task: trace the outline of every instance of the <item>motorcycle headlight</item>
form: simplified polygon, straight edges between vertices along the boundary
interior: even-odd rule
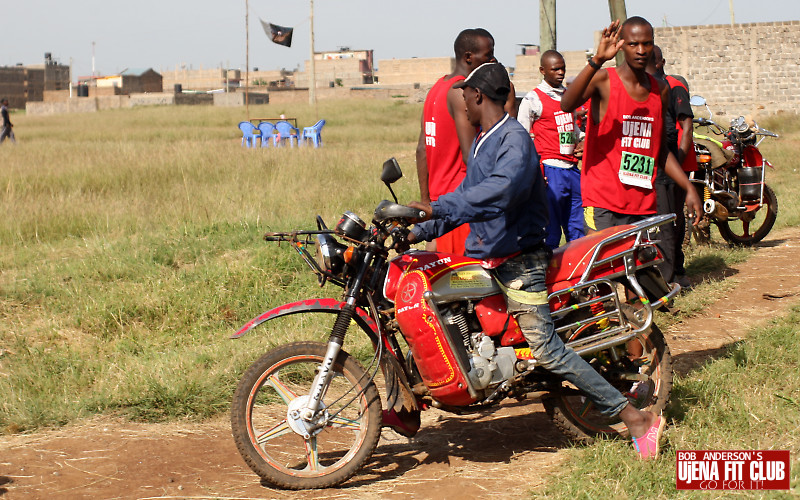
[[[345,264],[344,256],[343,255],[347,247],[339,242],[330,234],[320,234],[316,236],[317,242],[317,262],[323,270],[335,276],[339,276],[342,274]]]
[[[343,235],[355,240],[361,241],[368,232],[366,228],[366,223],[362,220],[353,212],[347,211],[342,216],[335,229],[336,233]]]
[[[735,130],[740,133],[744,133],[748,131],[749,126],[744,117],[745,116],[740,116],[731,120],[731,127]]]

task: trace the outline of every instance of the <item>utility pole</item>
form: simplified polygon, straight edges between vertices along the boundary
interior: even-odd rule
[[[309,92],[309,104],[316,107],[316,89],[315,66],[314,29],[314,0],[310,0],[310,59]]]
[[[729,0],[729,8],[730,14],[731,25],[732,27],[735,23],[735,19],[734,10],[733,0]]]
[[[247,120],[250,121],[249,106],[249,0],[246,0],[246,63],[245,92],[245,96],[246,112]]]
[[[621,24],[627,20],[625,0],[609,0],[609,5],[611,21],[619,20]],[[616,54],[616,65],[620,66],[624,60],[624,55],[621,51]]]
[[[540,14],[540,51],[543,53],[548,50],[557,50],[556,23],[556,0],[540,0]]]

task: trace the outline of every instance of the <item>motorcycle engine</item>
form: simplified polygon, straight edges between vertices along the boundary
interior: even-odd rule
[[[473,387],[477,390],[483,390],[508,380],[515,375],[516,354],[513,347],[498,347],[493,337],[485,335],[481,330],[480,323],[475,315],[472,302],[464,302],[451,304],[441,309],[443,322],[449,336],[458,349],[463,366],[469,367],[468,377]]]

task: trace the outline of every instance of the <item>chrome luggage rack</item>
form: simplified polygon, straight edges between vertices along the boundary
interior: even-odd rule
[[[586,267],[579,281],[570,287],[555,291],[549,295],[548,300],[567,294],[576,297],[579,291],[595,287],[590,296],[607,287],[609,292],[586,301],[570,305],[551,313],[554,322],[571,312],[585,308],[590,308],[593,304],[613,301],[613,309],[602,312],[587,319],[556,327],[556,333],[560,334],[571,329],[575,329],[607,319],[617,319],[616,326],[611,323],[596,334],[569,342],[565,344],[580,355],[586,355],[624,343],[646,331],[653,322],[653,310],[669,303],[680,290],[679,284],[672,284],[670,290],[662,297],[651,304],[636,277],[636,270],[654,265],[653,261],[637,265],[634,253],[646,245],[653,245],[658,241],[650,239],[649,233],[652,229],[676,220],[675,214],[665,214],[648,218],[633,224],[631,228],[603,240],[596,246]],[[633,290],[639,298],[643,307],[637,311],[638,327],[627,319],[622,311],[616,286],[610,279],[625,275]],[[618,259],[623,259],[625,270],[597,279],[588,279],[593,271]],[[603,248],[635,235],[635,243],[624,250],[607,257],[599,258]]]

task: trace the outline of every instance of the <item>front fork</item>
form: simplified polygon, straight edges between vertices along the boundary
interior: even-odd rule
[[[338,314],[328,342],[327,350],[323,361],[311,387],[310,397],[306,406],[301,410],[300,415],[302,419],[308,422],[313,421],[314,417],[318,412],[333,375],[333,365],[341,350],[347,329],[354,315],[355,310],[355,306],[348,302],[347,304]]]
[[[360,271],[347,291],[345,302],[346,304],[338,314],[330,335],[325,356],[312,384],[307,404],[300,411],[300,418],[309,423],[313,422],[320,409],[324,397],[333,375],[333,366],[342,348],[347,330],[355,314],[357,297],[362,286],[367,270],[371,265],[374,257],[374,253],[370,251],[365,254]]]

